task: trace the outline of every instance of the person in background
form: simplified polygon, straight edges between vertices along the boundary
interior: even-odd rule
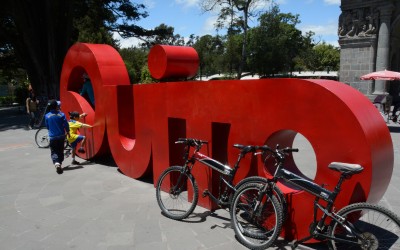
[[[397,122],[398,120],[398,115],[396,115],[396,113],[400,108],[400,92],[398,95],[394,96],[393,97],[392,104],[394,107],[392,111],[392,120],[393,122]]]
[[[93,87],[89,77],[87,73],[84,73],[82,76],[82,77],[84,81],[83,86],[80,92],[80,95],[83,96],[86,94],[88,97],[93,108],[95,107],[95,101]]]
[[[61,103],[53,99],[49,101],[48,106],[49,111],[45,116],[45,123],[47,128],[49,132],[50,146],[51,158],[54,165],[58,174],[63,174],[62,164],[64,159],[64,145],[66,136],[69,136],[70,131],[68,122],[66,118],[64,113],[60,111]]]
[[[31,95],[26,99],[26,106],[27,114],[29,115],[30,119],[28,126],[30,130],[31,129],[34,127],[35,123],[35,118],[37,117],[37,113],[38,109],[39,101],[36,97],[33,91],[29,94]]]
[[[88,115],[85,113],[79,114],[79,112],[75,111],[72,112],[69,112],[70,120],[69,119],[70,136],[68,137],[68,141],[72,148],[72,161],[71,163],[75,165],[79,165],[80,163],[79,162],[75,160],[76,152],[76,148],[79,142],[80,144],[81,142],[78,152],[83,153],[85,153],[84,146],[85,146],[86,138],[85,136],[79,134],[79,129],[82,128],[92,128],[92,126],[78,121],[79,119],[84,117]]]

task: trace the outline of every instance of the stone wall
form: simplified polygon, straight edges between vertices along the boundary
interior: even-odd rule
[[[386,93],[390,89],[388,85],[385,81],[366,81],[360,80],[360,76],[371,72],[385,69],[399,71],[398,65],[390,65],[395,52],[400,50],[393,46],[393,39],[399,36],[398,29],[393,28],[392,24],[399,18],[400,8],[400,1],[396,0],[341,0],[341,7],[342,12],[339,18],[338,29],[339,44],[341,48],[341,63],[339,77],[339,81],[346,83],[357,89],[372,99],[374,98],[374,94]]]

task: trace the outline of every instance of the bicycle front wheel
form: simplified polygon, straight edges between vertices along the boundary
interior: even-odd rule
[[[48,134],[48,129],[44,127],[39,129],[38,129],[35,135],[35,141],[38,147],[41,148],[48,148],[50,144],[50,142]]]
[[[238,240],[243,245],[251,249],[266,249],[272,245],[280,234],[283,220],[282,215],[282,207],[279,203],[275,195],[271,194],[259,195],[261,190],[264,185],[257,183],[247,183],[240,188],[236,193],[232,201],[231,212],[231,222]]]
[[[282,209],[282,217],[283,222],[285,221],[287,212],[288,211],[287,207],[287,203],[284,195],[277,185],[274,185],[272,189],[273,189],[273,193],[276,197]],[[272,184],[272,183],[269,179],[259,176],[251,176],[244,179],[243,179],[238,183],[236,184],[235,189],[235,190],[239,190],[242,186],[249,183],[268,184]],[[232,204],[231,199],[232,201],[233,195],[230,199],[230,204]]]
[[[159,177],[156,187],[156,196],[158,204],[164,215],[172,219],[179,220],[187,218],[194,210],[198,201],[198,187],[194,178],[191,174],[186,172],[184,167],[178,166],[172,166],[165,170]]]
[[[357,203],[344,207],[336,214],[345,219],[342,225],[335,221],[332,222],[329,230],[329,235],[335,238],[329,242],[331,249],[366,249],[370,250],[383,249],[400,249],[400,221],[399,217],[389,210],[378,205],[363,203]],[[355,236],[359,233],[359,237]]]

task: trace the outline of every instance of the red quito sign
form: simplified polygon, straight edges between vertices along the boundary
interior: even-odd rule
[[[182,164],[182,152],[176,149],[175,140],[180,137],[190,137],[209,141],[208,149],[203,147],[204,153],[216,159],[234,163],[238,152],[231,146],[235,143],[259,145],[263,144],[291,146],[297,133],[301,133],[311,143],[316,156],[317,168],[315,178],[315,183],[324,183],[333,188],[340,173],[327,169],[328,164],[333,161],[361,164],[365,169],[362,173],[354,176],[341,187],[347,192],[341,192],[336,203],[338,209],[350,203],[363,201],[376,202],[381,199],[388,186],[392,174],[394,159],[392,141],[387,127],[377,110],[367,98],[356,90],[340,82],[328,80],[279,79],[163,82],[153,84],[131,85],[125,65],[117,51],[108,45],[78,43],[70,48],[65,58],[61,76],[61,100],[65,111],[75,110],[88,113],[85,122],[96,126],[91,130],[85,131],[88,141],[85,155],[79,154],[83,159],[90,159],[109,152],[122,172],[133,179],[151,175],[155,183],[161,172],[169,166]],[[150,71],[155,79],[195,76],[199,63],[198,56],[194,48],[156,45],[151,49],[148,60]],[[286,239],[301,238],[308,235],[308,222],[312,220],[313,196],[287,187],[282,189],[288,197],[290,214],[283,235]],[[244,159],[236,176],[236,182],[249,175],[270,176],[259,159],[255,161],[249,157]],[[219,182],[218,175],[199,166],[192,169],[201,190],[207,189],[213,192],[213,182]],[[87,72],[91,79],[95,95],[95,110],[79,93],[82,83],[82,72]],[[199,205],[209,209],[213,206],[208,197],[200,197]]]

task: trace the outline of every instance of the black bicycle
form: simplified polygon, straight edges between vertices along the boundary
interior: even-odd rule
[[[283,217],[279,217],[279,214],[273,215],[273,203],[271,198],[274,194],[277,181],[281,179],[316,197],[314,203],[314,216],[310,226],[310,235],[293,243],[291,246],[294,250],[298,245],[311,239],[321,240],[328,240],[329,249],[367,249],[371,250],[380,249],[400,249],[400,220],[398,216],[389,210],[379,205],[362,202],[348,205],[336,212],[334,208],[334,203],[341,190],[341,186],[344,181],[363,171],[363,167],[357,164],[333,162],[327,166],[334,171],[340,172],[340,177],[333,191],[328,190],[322,186],[291,172],[284,168],[285,156],[299,149],[288,148],[280,149],[277,145],[276,149],[272,149],[267,146],[261,146],[255,149],[262,151],[265,157],[264,164],[270,155],[274,156],[276,169],[273,177],[263,184],[249,182],[236,191],[231,204],[231,221],[238,240],[244,245],[252,249],[265,249],[272,245],[280,233]],[[322,210],[322,216],[317,220],[317,209]],[[326,205],[320,205],[319,200],[324,200]],[[252,234],[247,233],[250,229],[254,230]],[[278,217],[279,222],[275,221]]]
[[[232,145],[236,148],[241,149],[238,158],[233,168],[207,156],[199,152],[203,145],[209,142],[197,139],[185,138],[181,138],[175,143],[180,144],[185,144],[184,155],[183,157],[184,161],[184,166],[172,166],[166,169],[160,176],[156,185],[156,196],[158,204],[164,215],[172,219],[181,220],[187,218],[194,210],[198,201],[198,186],[194,177],[191,172],[195,163],[199,162],[219,172],[220,173],[219,192],[217,196],[205,189],[203,193],[203,197],[208,196],[221,208],[229,208],[234,192],[248,181],[255,183],[263,183],[267,181],[266,179],[258,176],[249,177],[241,181],[234,187],[233,180],[238,169],[241,160],[248,152],[255,152],[255,146],[250,145],[246,146],[238,144]],[[275,196],[283,199],[283,194],[277,188]],[[190,156],[191,148],[195,149]]]

